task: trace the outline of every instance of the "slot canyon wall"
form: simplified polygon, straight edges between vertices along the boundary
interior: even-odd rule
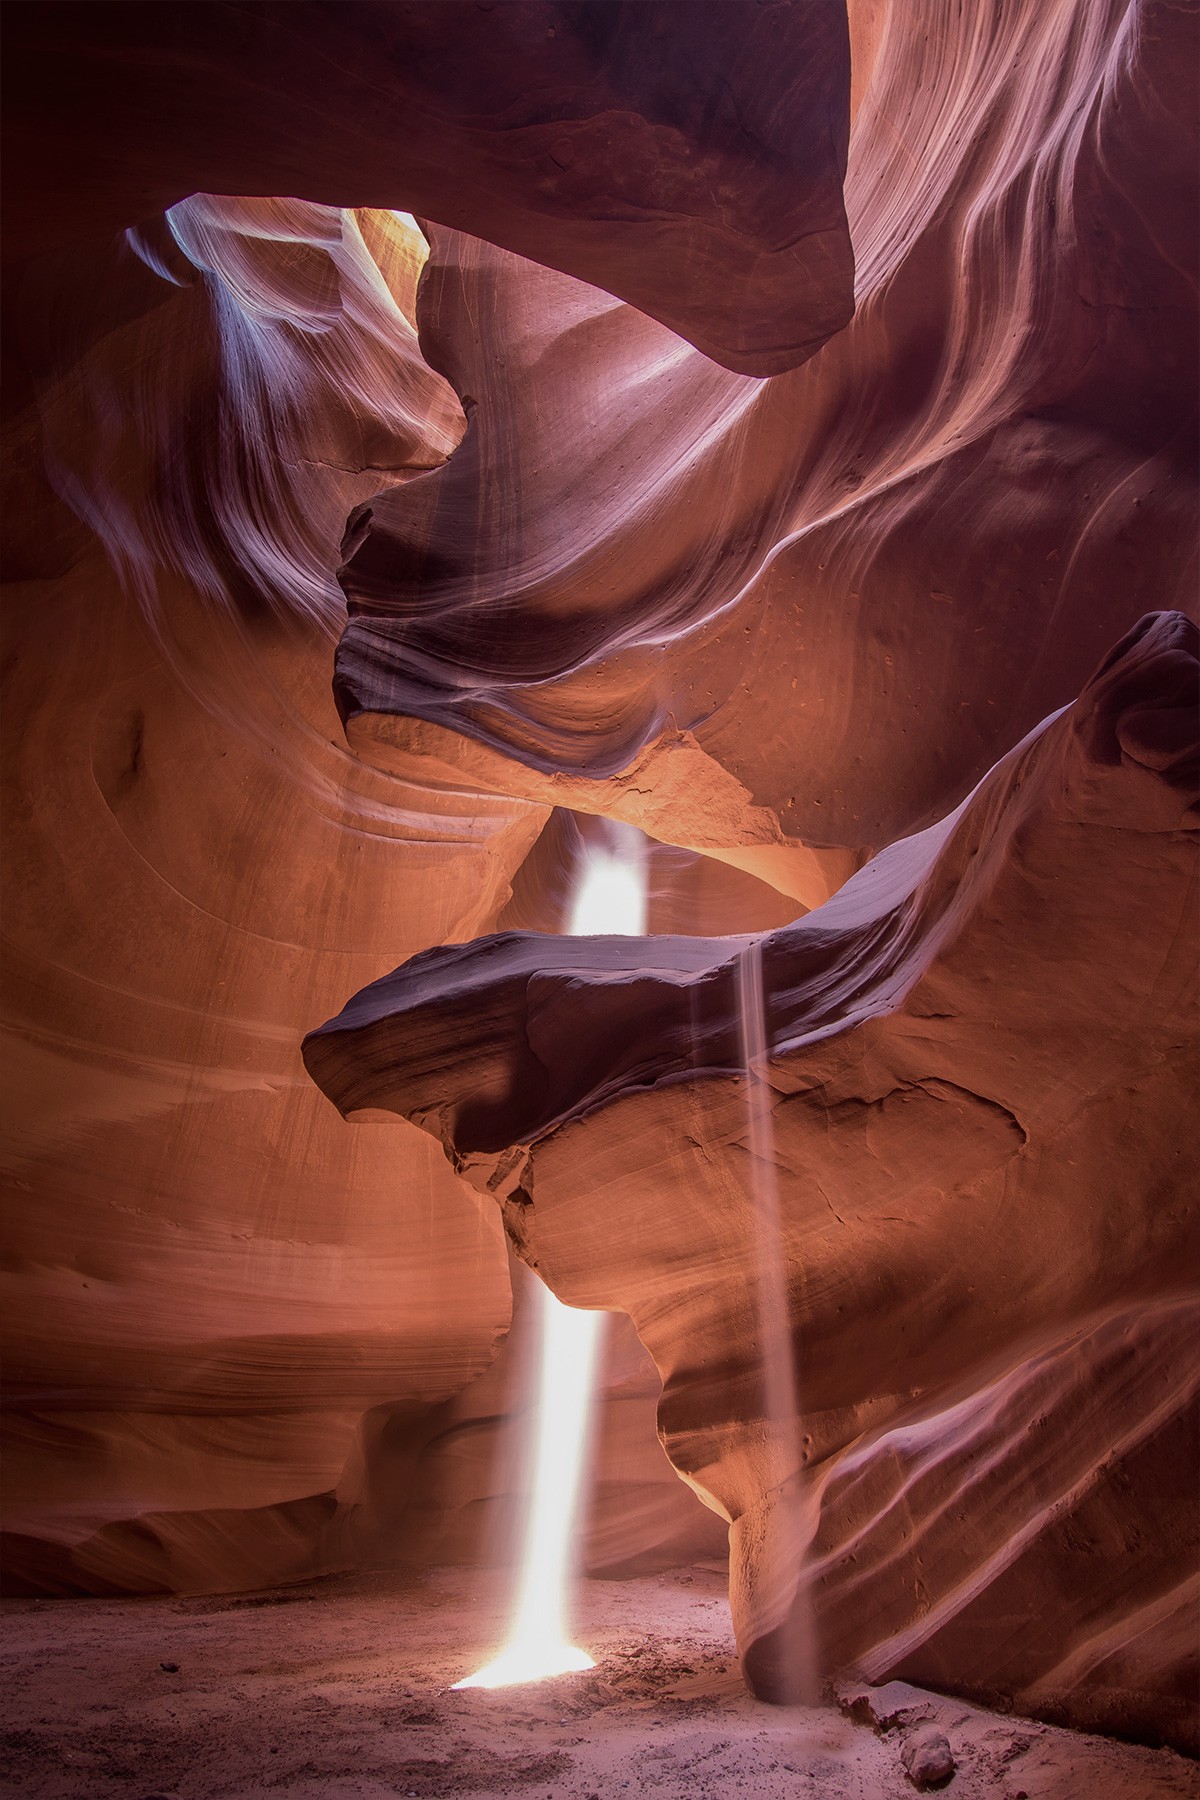
[[[1196,11],[1168,0],[888,4],[744,0],[128,6],[10,7],[5,22],[5,504],[6,1582],[27,1593],[221,1592],[382,1561],[439,1562],[491,1554],[508,1517],[526,1260],[569,1302],[612,1308],[585,1566],[613,1574],[728,1551],[736,1630],[751,1684],[776,1694],[791,1619],[812,1610],[824,1662],[1002,1699],[1036,1715],[1195,1749],[1196,903]],[[801,1466],[778,1461],[762,1434],[747,1093],[768,1102],[805,1432]],[[650,837],[651,939],[560,939],[573,860],[612,818]],[[738,1044],[736,967],[759,932],[770,1055],[748,1082]]]

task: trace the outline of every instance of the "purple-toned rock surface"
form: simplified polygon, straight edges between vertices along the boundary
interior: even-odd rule
[[[13,257],[107,235],[150,218],[193,193],[298,196],[336,206],[399,208],[484,238],[619,295],[731,367],[759,376],[796,366],[845,324],[853,311],[853,260],[842,195],[848,132],[850,60],[845,8],[838,0],[782,0],[748,7],[734,0],[587,0],[511,0],[401,6],[389,0],[245,0],[231,4],[176,0],[170,5],[63,3],[13,8],[5,27],[6,236]]]
[[[624,817],[659,838],[729,854],[814,905],[853,869],[844,859],[826,880],[811,859],[876,849],[943,816],[1023,733],[1077,693],[1106,649],[1147,610],[1195,605],[1196,187],[1196,14],[1172,4],[1006,2],[993,7],[928,6],[921,19],[886,7],[853,9],[858,97],[845,190],[858,267],[855,319],[802,367],[763,383],[727,372],[628,305],[504,251],[438,230],[417,307],[426,354],[464,398],[470,429],[449,466],[369,502],[350,523],[341,578],[351,615],[337,655],[337,693],[350,741],[364,758],[400,772],[435,761],[496,790]]]
[[[784,1688],[797,1625],[814,1614],[826,1664],[973,1693],[1105,1730],[1190,1742],[1188,1582],[1196,1565],[1186,1421],[1193,1259],[1193,823],[1176,786],[1195,713],[1186,613],[1195,603],[1197,14],[1174,0],[930,0],[916,11],[871,0],[595,0],[104,5],[53,1],[4,8],[4,530],[5,1580],[31,1594],[215,1593],[376,1566],[486,1561],[517,1507],[510,1441],[523,1419],[520,1249],[571,1299],[612,1298],[585,1566],[614,1575],[719,1555],[732,1519],[735,1613],[747,1671],[760,1693]],[[791,1460],[762,1426],[750,1197],[767,1180],[782,1202],[806,1442]],[[581,856],[619,825],[645,831],[651,943],[557,939]],[[739,995],[761,934],[772,1058],[746,1086]],[[342,1007],[342,1030],[310,1039],[310,1063],[343,1103],[387,1122],[346,1125],[305,1073],[300,1040]]]
[[[1016,746],[947,820],[882,852],[819,911],[764,938],[760,955],[771,1056],[763,1069],[804,1434],[798,1462],[782,1452],[764,1423],[756,1211],[763,1179],[738,1049],[742,939],[562,939],[512,933],[426,954],[361,993],[304,1044],[308,1069],[348,1117],[404,1116],[440,1138],[459,1172],[500,1203],[511,1241],[567,1302],[628,1310],[664,1379],[659,1425],[673,1462],[731,1525],[731,1589],[743,1663],[760,1692],[779,1691],[789,1614],[813,1609],[825,1665],[919,1678],[1107,1728],[1191,1739],[1186,1632],[1195,1518],[1184,1477],[1194,1446],[1197,1209],[1194,906],[1198,728],[1196,627],[1178,614],[1156,614],[1121,640],[1077,701]]]

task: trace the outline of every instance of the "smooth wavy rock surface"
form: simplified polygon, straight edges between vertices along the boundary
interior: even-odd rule
[[[512,0],[405,6],[386,0],[141,4],[21,6],[6,23],[5,94],[8,246],[14,258],[130,228],[194,193],[300,196],[336,207],[399,207],[491,241],[620,296],[730,367],[761,376],[796,366],[846,323],[853,309],[853,261],[842,195],[850,96],[850,47],[841,0],[780,0],[748,7],[739,0]],[[29,332],[36,282],[13,305]]]
[[[91,272],[112,328],[77,341],[68,373],[39,375],[39,407],[10,438],[6,519],[6,1172],[12,1183],[5,1276],[5,1581],[33,1591],[90,1593],[245,1587],[412,1553],[465,1556],[493,1547],[480,1520],[512,1505],[491,1419],[507,1391],[510,1287],[501,1231],[418,1135],[363,1144],[341,1130],[302,1071],[297,1044],[311,1022],[404,953],[494,930],[502,916],[559,925],[581,832],[568,815],[445,780],[395,779],[348,755],[328,688],[339,594],[331,572],[345,515],[364,494],[445,460],[466,423],[454,392],[420,357],[412,313],[425,242],[393,214],[198,195],[109,247]],[[606,1375],[590,1565],[609,1568],[714,1548],[705,1513],[671,1473],[652,1434],[658,1376],[639,1348]],[[740,871],[666,850],[653,905],[668,926],[781,922],[799,908]],[[395,1236],[396,1196],[427,1218],[423,1243]]]
[[[737,1631],[757,1689],[780,1692],[798,1620],[814,1612],[826,1660],[1004,1695],[1045,1715],[1185,1742],[1185,1335],[1191,1324],[1187,850],[1176,762],[1194,722],[1186,628],[1163,616],[1129,640],[1075,706],[1011,752],[1143,614],[1194,600],[1196,9],[1170,0],[854,0],[741,0],[56,4],[5,8],[5,827],[5,1579],[36,1593],[242,1589],[375,1562],[474,1559],[514,1511],[506,1426],[521,1354],[511,1243],[570,1297],[627,1313],[610,1331],[586,1565],[610,1573],[713,1552],[733,1521]],[[781,1192],[806,1432],[805,1465],[763,1427],[751,1197],[774,1179]],[[567,872],[612,819],[652,834],[649,944],[559,942]],[[746,1081],[740,1010],[757,957],[765,973],[771,1058]],[[308,1058],[344,1106],[388,1121],[346,1129],[304,1073],[300,1036],[362,992]]]
[[[500,1202],[511,1240],[566,1302],[627,1310],[664,1378],[659,1425],[672,1462],[731,1523],[731,1593],[743,1663],[760,1692],[777,1692],[790,1613],[812,1606],[827,1666],[856,1663],[876,1677],[899,1670],[1078,1721],[1186,1741],[1192,1729],[1181,1583],[1195,1562],[1188,1491],[1197,1251],[1195,973],[1191,936],[1197,881],[1197,628],[1179,614],[1153,614],[1118,643],[1075,704],[1037,727],[943,822],[882,852],[823,907],[760,943],[770,1058],[747,1083],[738,1030],[747,939],[557,939],[519,932],[429,952],[364,991],[304,1043],[307,1068],[348,1117],[404,1116],[440,1138],[459,1171]],[[806,1434],[798,1463],[764,1430],[755,1209],[767,1173],[747,1105],[762,1081],[770,1109],[769,1176],[779,1188],[790,1327]]]
[[[342,611],[330,564],[350,493],[384,479],[393,484],[446,463],[467,425],[454,391],[423,361],[415,326],[415,298],[427,247],[416,227],[392,213],[348,211],[301,202],[195,195],[174,207],[156,226],[127,231],[95,257],[91,282],[119,323],[94,345],[75,339],[73,366],[38,382],[42,456],[55,490],[98,537],[124,581],[153,617],[158,571],[168,572],[218,610],[332,623]]]
[[[93,271],[101,295],[152,280],[163,296],[151,313],[101,333],[41,395],[41,414],[20,422],[6,510],[5,891],[5,1580],[39,1592],[249,1587],[354,1561],[346,1515],[366,1499],[363,1442],[387,1418],[400,1436],[491,1365],[512,1309],[502,1234],[418,1135],[350,1141],[303,1073],[297,1043],[314,1016],[408,951],[493,930],[547,809],[377,774],[347,753],[329,693],[333,559],[346,511],[367,492],[446,458],[464,426],[455,395],[421,360],[411,319],[421,240],[389,215],[344,213],[306,203],[193,199],[157,232],[114,247]],[[398,1241],[393,1207],[402,1193],[426,1223]],[[37,473],[40,463],[92,532],[73,519]]]
[[[394,214],[198,195],[108,247],[90,273],[108,328],[76,340],[67,372],[38,374],[39,403],[6,444],[5,965],[5,1553],[5,1583],[32,1591],[105,1593],[250,1587],[426,1549],[458,1558],[492,1548],[480,1523],[516,1491],[489,1421],[506,1393],[511,1292],[502,1232],[418,1132],[365,1143],[340,1127],[305,1076],[297,1050],[305,1028],[401,955],[495,929],[502,915],[559,925],[580,830],[542,805],[370,770],[347,752],[328,687],[340,598],[332,572],[345,515],[365,494],[445,460],[466,424],[454,392],[420,357],[412,314],[425,241]],[[712,1529],[662,1457],[652,1430],[659,1378],[641,1350],[628,1348],[606,1377],[591,1562],[603,1568],[684,1554]],[[666,923],[780,922],[798,909],[742,872],[665,850],[656,906]]]
[[[1165,0],[930,2],[917,8],[853,7],[856,102],[845,191],[858,268],[855,319],[800,369],[760,382],[727,372],[627,304],[493,246],[437,229],[417,305],[423,348],[463,398],[470,429],[450,464],[364,506],[350,525],[341,577],[351,617],[338,654],[337,693],[350,741],[363,757],[397,771],[433,760],[495,790],[618,815],[671,842],[746,851],[809,905],[831,892],[788,872],[789,857],[877,848],[942,816],[1016,739],[1077,693],[1107,646],[1149,609],[1195,603],[1192,449],[1196,390],[1196,12]]]
[[[6,706],[6,1172],[9,1177],[5,1321],[7,1520],[13,1530],[53,1542],[80,1543],[111,1521],[142,1520],[113,1550],[101,1544],[71,1579],[116,1588],[259,1584],[313,1557],[312,1519],[280,1556],[248,1513],[332,1491],[352,1460],[360,1418],[372,1406],[425,1410],[485,1369],[509,1320],[509,1286],[499,1234],[418,1136],[349,1140],[305,1078],[297,1043],[314,1010],[336,1004],[356,969],[369,978],[407,943],[413,950],[492,927],[544,815],[524,805],[402,787],[347,757],[327,695],[325,635],[215,628],[211,610],[186,590],[158,591],[171,627],[169,656],[95,552],[59,582],[29,583],[9,600],[6,649],[22,672],[22,703]],[[393,1206],[403,1193],[427,1223],[398,1239]]]

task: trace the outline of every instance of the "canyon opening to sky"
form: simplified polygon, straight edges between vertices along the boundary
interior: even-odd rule
[[[876,1800],[941,1790],[968,1800],[1155,1800],[1200,1794],[1198,865],[1197,400],[1198,8],[1189,0],[9,0],[3,23],[4,825],[3,1792],[35,1800],[394,1800],[395,1796]]]

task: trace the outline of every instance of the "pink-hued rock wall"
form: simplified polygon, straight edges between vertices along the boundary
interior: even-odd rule
[[[1093,1727],[1190,1742],[1185,1587],[1195,1568],[1186,1435],[1194,1214],[1194,819],[1183,796],[1195,701],[1196,198],[1196,14],[1174,0],[923,0],[916,12],[874,0],[522,0],[402,7],[381,0],[144,4],[10,6],[4,19],[5,533],[6,1579],[24,1591],[112,1593],[252,1587],[358,1564],[493,1557],[513,1522],[524,1256],[569,1300],[612,1306],[585,1564],[613,1574],[731,1550],[732,1597],[748,1678],[778,1694],[796,1622],[812,1618],[825,1663],[907,1676]],[[757,933],[772,1054],[750,1090],[770,1106],[803,1415],[803,1467],[765,1439],[749,1250],[753,1161],[737,1010]],[[649,834],[651,940],[613,947],[559,939],[575,866],[611,819]]]
[[[427,953],[361,993],[305,1043],[306,1065],[348,1118],[406,1117],[440,1139],[460,1173],[500,1204],[511,1241],[565,1301],[628,1311],[664,1378],[659,1425],[672,1462],[731,1524],[731,1594],[743,1663],[760,1692],[786,1693],[789,1618],[813,1612],[822,1666],[912,1676],[1092,1725],[1190,1740],[1195,1511],[1187,1474],[1196,1454],[1194,1341],[1200,1212],[1193,1125],[1200,1094],[1194,925],[1200,787],[1197,628],[1182,615],[1150,615],[1116,647],[1077,702],[1029,734],[946,820],[883,851],[822,908],[760,941],[770,1059],[748,1079],[740,1048],[745,938],[559,939],[518,932]],[[804,1436],[780,1445],[768,1411],[760,1220],[765,1182],[778,1187],[784,1291]],[[764,1146],[747,1111],[761,1079],[771,1122]]]
[[[397,6],[385,0],[238,0],[215,7],[202,0],[147,7],[130,0],[20,8],[7,24],[4,105],[10,190],[7,233],[16,256],[104,236],[155,216],[192,193],[294,195],[336,206],[399,207],[499,243],[623,297],[730,366],[761,376],[796,366],[846,323],[853,309],[853,260],[842,194],[848,131],[850,60],[846,13],[839,0],[744,7],[739,0],[638,0],[579,5],[569,0],[467,0],[466,5]]]
[[[875,848],[944,814],[1027,729],[1076,694],[1107,647],[1144,611],[1194,603],[1195,244],[1194,19],[1174,6],[928,6],[922,31],[904,9],[887,10],[853,130],[845,194],[858,265],[855,319],[805,366],[762,383],[729,373],[626,305],[500,250],[437,231],[418,306],[426,352],[465,398],[470,424],[460,452],[442,469],[367,504],[352,522],[341,578],[352,613],[338,653],[337,696],[354,747],[389,769],[436,756],[485,783],[623,815],[660,837],[713,849],[738,839],[780,881],[812,851]]]

